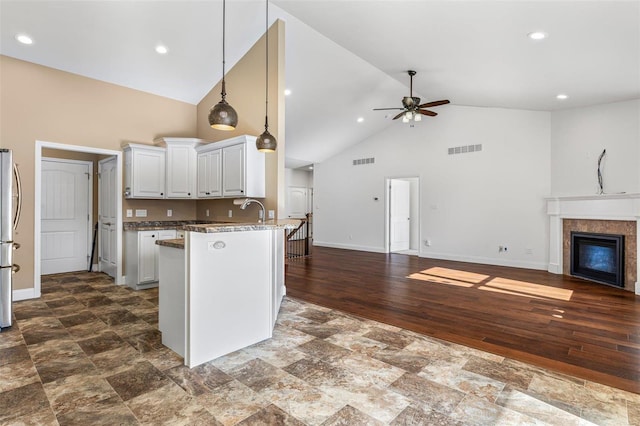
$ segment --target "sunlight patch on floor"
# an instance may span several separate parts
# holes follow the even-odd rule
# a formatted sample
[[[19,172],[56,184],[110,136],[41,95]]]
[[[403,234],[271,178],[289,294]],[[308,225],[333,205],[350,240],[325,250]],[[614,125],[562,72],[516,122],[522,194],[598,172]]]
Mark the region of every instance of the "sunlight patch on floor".
[[[565,289],[528,282],[497,277],[492,279],[487,275],[479,274],[470,272],[439,267],[434,267],[410,274],[406,278],[418,280],[438,284],[443,284],[469,288],[476,287],[481,290],[530,298],[543,299],[570,300],[574,291]]]
[[[414,273],[407,276],[407,278],[425,281],[433,283],[450,285],[469,288],[475,285],[472,283],[465,282],[453,280],[423,273],[419,273]]]
[[[527,282],[502,278],[497,277],[493,279],[480,288],[484,290],[501,291],[522,296],[525,296],[541,298],[548,298],[560,300],[570,300],[574,291],[565,289],[548,286]]]

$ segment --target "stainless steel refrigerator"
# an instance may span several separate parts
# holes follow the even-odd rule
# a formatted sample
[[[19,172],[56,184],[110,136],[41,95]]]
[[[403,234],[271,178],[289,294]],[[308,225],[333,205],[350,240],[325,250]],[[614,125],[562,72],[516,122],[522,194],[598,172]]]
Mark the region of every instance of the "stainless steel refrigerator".
[[[13,163],[12,152],[6,149],[0,149],[0,329],[12,326],[12,275],[20,269],[18,265],[13,263],[13,251],[20,246],[12,240],[19,221],[21,204],[21,187],[17,166]]]

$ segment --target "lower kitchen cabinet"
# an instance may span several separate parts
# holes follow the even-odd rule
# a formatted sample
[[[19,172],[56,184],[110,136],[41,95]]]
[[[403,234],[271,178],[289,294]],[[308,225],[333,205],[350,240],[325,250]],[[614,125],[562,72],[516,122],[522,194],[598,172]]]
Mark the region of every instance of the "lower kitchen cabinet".
[[[147,230],[145,231],[125,231],[125,256],[126,284],[137,290],[154,287],[158,287],[158,260],[159,256],[158,247],[156,244],[156,240],[173,239],[177,237],[177,230]]]

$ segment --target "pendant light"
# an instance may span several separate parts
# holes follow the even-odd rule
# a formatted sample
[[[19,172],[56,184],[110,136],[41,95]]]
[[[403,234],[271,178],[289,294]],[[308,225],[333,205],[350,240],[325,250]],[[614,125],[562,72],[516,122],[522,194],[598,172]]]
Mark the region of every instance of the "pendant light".
[[[276,151],[277,145],[276,139],[268,130],[268,91],[269,79],[268,75],[269,67],[269,54],[268,50],[269,44],[268,34],[269,30],[269,23],[268,14],[269,2],[266,0],[266,32],[265,36],[266,42],[266,67],[265,112],[265,131],[256,139],[256,147],[260,152],[271,153]]]
[[[226,100],[225,75],[225,36],[226,30],[225,26],[226,10],[226,5],[225,0],[223,0],[223,44],[222,49],[223,57],[222,66],[223,72],[222,81],[221,100],[210,109],[208,119],[212,128],[219,130],[229,131],[234,130],[238,122],[238,117],[236,112],[232,106],[228,104]]]

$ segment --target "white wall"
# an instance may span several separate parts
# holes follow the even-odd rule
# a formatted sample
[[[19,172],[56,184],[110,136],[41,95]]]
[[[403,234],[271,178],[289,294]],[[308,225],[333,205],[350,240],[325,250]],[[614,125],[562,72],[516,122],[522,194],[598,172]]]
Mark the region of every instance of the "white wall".
[[[604,192],[609,193],[621,192],[634,193],[640,192],[640,100],[629,101],[561,111],[551,113],[551,188],[552,194],[557,196],[570,195],[592,195],[598,193],[597,168],[597,160],[603,149],[607,151],[603,161]]]
[[[384,252],[385,229],[384,214],[385,178],[420,176],[421,222],[421,240],[431,239],[431,247],[420,246],[420,256],[547,269],[548,221],[543,200],[550,192],[550,113],[544,112],[453,106],[440,107],[438,117],[425,119],[413,127],[400,122],[395,123],[385,131],[316,166],[314,172],[314,194],[315,244],[372,251]],[[483,151],[449,156],[446,148],[471,144],[483,144]],[[375,164],[352,166],[352,159],[375,157]],[[498,253],[498,245],[507,245],[507,253]]]
[[[285,187],[289,187],[291,186],[298,187],[313,188],[313,172],[305,170],[285,168]]]

